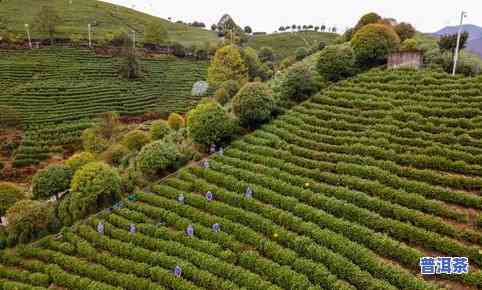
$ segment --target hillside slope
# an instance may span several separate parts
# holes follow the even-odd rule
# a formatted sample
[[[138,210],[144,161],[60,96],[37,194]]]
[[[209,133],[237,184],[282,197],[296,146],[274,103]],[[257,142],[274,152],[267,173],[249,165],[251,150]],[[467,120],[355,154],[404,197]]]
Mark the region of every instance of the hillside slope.
[[[184,112],[191,108],[199,98],[191,97],[192,86],[197,81],[206,79],[208,62],[187,60],[170,57],[142,61],[148,71],[145,78],[135,81],[127,81],[118,77],[119,58],[99,56],[89,50],[52,48],[31,51],[0,51],[0,104],[14,107],[24,115],[26,123],[26,135],[22,145],[16,153],[16,165],[35,164],[59,150],[58,146],[78,142],[81,131],[89,126],[91,118],[102,112],[116,111],[124,115],[141,115],[146,112],[168,113],[173,112]]]
[[[144,30],[144,26],[153,21],[158,21],[164,24],[169,33],[170,39],[186,45],[208,41],[218,41],[217,35],[213,32],[208,30],[192,27],[182,24],[172,23],[166,20],[124,7],[100,1],[94,0],[71,1],[67,0],[6,0],[0,2],[0,29],[7,29],[23,35],[25,34],[24,24],[27,23],[32,26],[32,38],[42,38],[47,36],[38,32],[35,28],[35,17],[43,5],[50,5],[54,7],[62,17],[63,22],[58,29],[58,37],[70,37],[74,36],[88,39],[87,25],[90,23],[94,25],[94,40],[104,39],[109,34],[115,33],[121,29],[129,30],[132,29],[138,33],[139,40],[142,40],[142,35]]]
[[[259,49],[264,46],[271,47],[274,51],[276,56],[280,60],[290,55],[294,55],[297,48],[302,47],[309,47],[317,44],[322,41],[329,45],[338,35],[334,33],[330,33],[309,31],[304,32],[294,32],[276,33],[264,35],[255,35],[250,38],[247,45],[256,49]]]
[[[482,251],[482,234],[474,226],[474,214],[481,214],[482,164],[482,119],[481,79],[453,78],[445,74],[422,71],[389,71],[375,70],[334,86],[231,145],[222,155],[217,154],[209,160],[209,168],[191,167],[153,186],[151,192],[139,193],[112,209],[104,211],[58,236],[45,239],[35,245],[0,253],[0,280],[12,287],[59,286],[69,289],[141,289],[437,289],[475,289],[482,286]],[[425,256],[466,256],[470,264],[470,274],[431,277],[424,281],[420,274],[419,259]],[[172,275],[176,266],[182,272],[179,279]],[[204,195],[209,190],[215,199],[208,202]],[[193,228],[192,237],[185,235],[189,225]],[[101,221],[104,226],[101,235],[97,227]],[[185,202],[177,202],[182,193]]]

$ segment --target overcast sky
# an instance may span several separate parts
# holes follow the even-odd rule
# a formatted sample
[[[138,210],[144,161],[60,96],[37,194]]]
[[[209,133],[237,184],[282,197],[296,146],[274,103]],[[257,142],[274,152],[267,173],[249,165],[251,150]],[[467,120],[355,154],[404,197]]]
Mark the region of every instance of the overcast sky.
[[[305,24],[335,26],[342,31],[354,25],[362,14],[373,11],[385,17],[410,22],[421,32],[433,32],[447,25],[454,25],[458,23],[461,9],[467,11],[468,15],[466,22],[482,26],[482,0],[460,0],[456,1],[440,0],[352,0],[336,0],[326,1],[306,0],[302,1],[270,0],[239,0],[235,1],[223,0],[209,0],[205,1],[195,0],[104,0],[108,2],[118,4],[135,9],[164,18],[172,17],[173,21],[182,20],[189,23],[195,20],[205,22],[208,26],[217,22],[224,13],[230,14],[240,26],[250,25],[256,31],[262,31],[271,32],[277,29],[280,25]]]

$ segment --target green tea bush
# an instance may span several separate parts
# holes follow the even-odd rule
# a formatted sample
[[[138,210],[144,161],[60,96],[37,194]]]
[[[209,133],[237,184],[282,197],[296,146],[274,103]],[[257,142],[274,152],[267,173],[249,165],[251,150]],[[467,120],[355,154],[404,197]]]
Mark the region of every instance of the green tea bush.
[[[8,229],[9,240],[12,242],[26,243],[47,233],[49,224],[51,221],[53,214],[53,206],[47,202],[28,200],[20,200],[10,207],[6,215],[8,222],[7,231]]]
[[[151,140],[150,136],[146,133],[140,130],[134,130],[129,132],[124,136],[122,140],[122,144],[130,150],[133,151],[139,151],[144,145],[148,144]]]
[[[54,165],[49,166],[46,168],[37,172],[34,176],[32,180],[32,193],[34,199],[47,199],[53,196],[58,197],[58,194],[65,191],[69,189],[73,173],[72,169],[68,166],[64,165]]]
[[[275,103],[273,98],[271,89],[266,84],[255,82],[253,83],[249,83],[244,86],[233,99],[233,109],[234,113],[240,120],[241,126],[255,127],[269,120],[274,109]]]

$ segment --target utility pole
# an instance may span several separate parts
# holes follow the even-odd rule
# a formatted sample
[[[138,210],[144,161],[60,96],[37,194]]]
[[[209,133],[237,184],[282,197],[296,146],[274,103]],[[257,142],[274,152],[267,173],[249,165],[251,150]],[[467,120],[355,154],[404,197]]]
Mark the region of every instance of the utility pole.
[[[29,24],[25,24],[26,31],[29,45],[29,48],[32,49],[32,45],[29,29]]]
[[[89,48],[92,48],[92,44],[91,29],[91,25],[89,22],[88,27],[88,34]]]
[[[458,32],[457,39],[456,48],[454,54],[454,62],[452,75],[454,76],[456,73],[457,64],[458,60],[460,45],[461,36],[463,27],[463,20],[466,16],[467,18],[467,13],[463,11],[461,13],[460,24]]]

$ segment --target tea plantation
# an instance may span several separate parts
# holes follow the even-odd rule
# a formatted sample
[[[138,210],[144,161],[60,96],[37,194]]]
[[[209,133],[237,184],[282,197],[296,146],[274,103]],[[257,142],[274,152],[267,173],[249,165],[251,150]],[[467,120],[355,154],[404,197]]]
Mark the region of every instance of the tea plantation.
[[[221,154],[213,155],[207,167],[192,166],[152,186],[151,191],[141,192],[120,204],[54,236],[48,237],[39,242],[0,253],[0,279],[4,289],[43,289],[53,285],[69,289],[397,289],[477,289],[482,287],[482,233],[474,222],[482,209],[482,144],[480,140],[482,133],[482,79],[454,78],[439,72],[402,70],[394,71],[374,70],[350,80],[344,81],[294,108],[267,125],[235,142]],[[435,280],[420,277],[419,259],[424,256],[446,256],[469,257],[470,273],[458,275],[437,275]],[[44,121],[67,117],[58,113],[40,114],[32,112],[32,117]],[[91,91],[100,95],[110,82]],[[129,102],[127,96],[116,103],[120,107]],[[212,193],[213,200],[205,198],[208,191]],[[27,85],[17,89],[28,91]]]
[[[62,150],[58,146],[70,144],[77,142],[83,129],[90,126],[91,119],[101,112],[116,111],[124,115],[138,115],[147,112],[185,112],[200,98],[191,96],[192,86],[195,82],[206,78],[208,61],[196,61],[171,57],[143,60],[143,65],[148,72],[145,77],[136,81],[128,81],[118,77],[119,58],[99,56],[88,50],[60,48],[49,48],[40,50],[24,51],[0,51],[0,104],[13,107],[22,113],[25,119],[26,133],[22,144],[15,154],[15,165],[19,166],[37,163],[47,158],[50,154]]]

